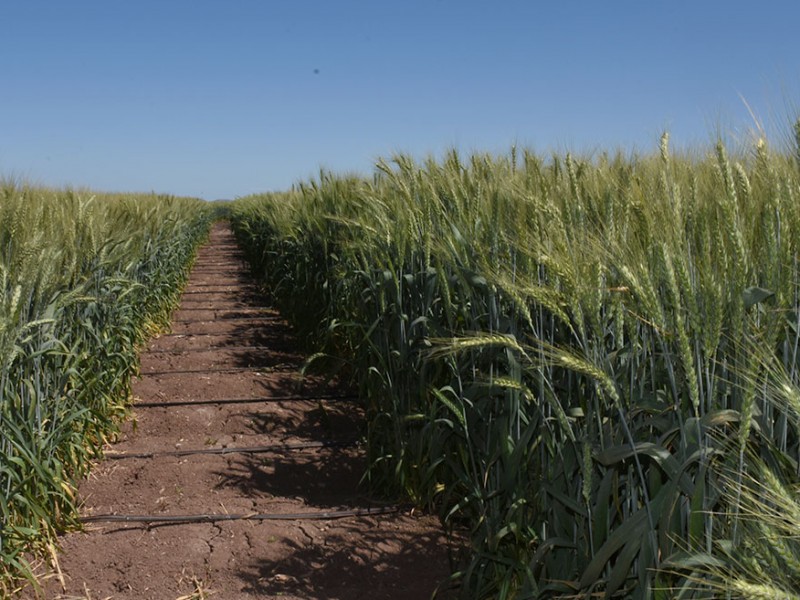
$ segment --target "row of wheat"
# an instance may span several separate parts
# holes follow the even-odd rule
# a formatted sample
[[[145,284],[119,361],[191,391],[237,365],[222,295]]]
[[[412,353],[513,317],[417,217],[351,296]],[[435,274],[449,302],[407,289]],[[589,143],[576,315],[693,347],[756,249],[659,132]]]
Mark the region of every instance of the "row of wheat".
[[[506,156],[448,154],[444,159],[418,163],[402,155],[379,165],[371,179],[323,174],[287,193],[244,198],[233,207],[233,224],[253,266],[318,356],[357,381],[368,414],[369,484],[384,493],[401,494],[437,511],[448,526],[468,533],[472,549],[453,577],[468,598],[547,597],[706,597],[714,595],[788,597],[800,586],[799,506],[794,492],[800,467],[800,296],[798,286],[800,242],[800,166],[794,153],[773,150],[762,140],[733,158],[721,143],[702,152],[672,154],[666,134],[652,155],[542,156],[514,149]]]
[[[48,550],[57,531],[76,525],[74,484],[116,428],[129,400],[131,376],[138,370],[136,352],[146,335],[167,324],[197,245],[206,234],[211,214],[201,201],[157,196],[114,196],[38,188],[7,181],[0,184],[0,595],[10,594],[15,581],[32,577],[30,559]]]

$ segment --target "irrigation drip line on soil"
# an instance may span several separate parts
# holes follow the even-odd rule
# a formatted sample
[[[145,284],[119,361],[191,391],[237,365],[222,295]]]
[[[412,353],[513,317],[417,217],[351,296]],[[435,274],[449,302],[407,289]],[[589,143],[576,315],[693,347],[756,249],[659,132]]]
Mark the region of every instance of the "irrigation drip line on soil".
[[[409,508],[402,506],[388,506],[360,509],[351,509],[331,511],[320,511],[296,513],[259,513],[237,514],[207,514],[185,515],[121,515],[107,514],[81,517],[80,522],[85,523],[110,522],[167,523],[193,523],[247,520],[328,520],[352,517],[359,517],[399,513]]]
[[[206,263],[201,267],[197,267],[196,271],[201,274],[208,273],[215,273],[217,272],[229,274],[238,267],[247,266],[244,257],[238,256],[231,256],[231,261],[226,263]]]
[[[228,334],[224,333],[202,333],[184,332],[182,333],[171,333],[163,334],[159,335],[159,338],[168,337],[174,337],[192,339],[204,337],[220,337],[224,338],[229,339]],[[258,335],[259,335],[259,332],[254,332]],[[227,347],[226,345],[221,347]]]
[[[183,299],[180,311],[199,311],[203,310],[208,311],[214,311],[219,313],[240,312],[254,312],[250,304],[242,302],[227,309],[220,309],[218,308],[208,300],[188,300]],[[277,311],[270,309],[261,309],[257,312],[272,312],[277,315]]]
[[[152,349],[147,352],[150,354],[155,354],[180,355],[185,353],[200,352],[207,352],[223,350],[240,351],[266,351],[274,352],[273,348],[269,346],[265,346],[253,345],[249,346],[245,345],[240,346],[236,345],[231,345],[229,346],[209,346],[196,348],[176,349],[164,350]]]
[[[187,298],[187,296],[221,296],[224,298],[216,298],[217,301],[226,301],[229,297],[242,298],[254,302],[263,302],[265,299],[260,290],[254,287],[248,288],[241,293],[233,288],[238,286],[222,286],[211,290],[204,289],[188,288],[182,292],[182,302],[191,302],[202,301],[198,298]],[[211,301],[215,298],[213,298],[205,301]]]
[[[244,259],[244,254],[240,252],[232,251],[234,252],[219,252],[215,254],[215,258],[225,258]],[[231,262],[213,262],[205,260],[202,264],[205,266],[229,266]]]
[[[201,287],[215,287],[219,288],[228,287],[247,286],[251,286],[252,278],[236,278],[228,276],[226,273],[205,273],[202,275],[212,276],[216,282],[216,284],[207,284],[203,283],[199,284],[194,284],[187,287],[191,288],[196,286]]]
[[[202,294],[223,295],[227,294],[232,295],[239,297],[246,296],[246,294],[242,294],[239,290],[227,289],[219,289],[217,290],[194,290],[184,291],[182,295],[197,295]],[[256,291],[255,287],[248,288],[248,290]],[[224,287],[231,287],[229,286],[221,286]]]
[[[148,408],[177,406],[210,405],[238,404],[261,403],[294,402],[317,402],[324,401],[328,402],[345,401],[353,401],[359,398],[353,395],[315,395],[311,396],[295,395],[287,396],[259,397],[250,398],[210,399],[198,399],[152,402],[135,402],[133,408]]]
[[[181,306],[179,310],[182,312],[195,311],[213,311],[216,313],[250,313],[254,314],[267,313],[276,313],[275,309],[268,308],[252,307],[245,304],[239,307],[223,308],[188,307],[188,308]]]
[[[268,453],[273,452],[278,453],[309,449],[338,448],[346,448],[359,446],[355,439],[345,441],[333,441],[303,442],[292,444],[276,444],[264,446],[241,447],[209,448],[192,449],[168,451],[159,451],[136,453],[105,454],[106,458],[111,460],[134,459],[149,459],[163,457],[179,457],[195,455],[256,454]]]
[[[244,291],[253,290],[263,290],[263,287],[251,279],[248,281],[243,281],[236,279],[224,278],[220,277],[213,280],[203,282],[189,281],[182,290],[184,294],[187,290],[208,289],[211,291],[226,291],[226,288],[235,287]]]
[[[177,348],[161,350],[153,348],[147,350],[149,354],[159,354],[180,355],[184,353],[203,352],[212,352],[221,350],[244,351],[268,351],[273,353],[294,355],[292,351],[284,349],[278,350],[272,346],[256,345],[237,345],[234,343],[227,345],[213,345],[198,347]],[[197,337],[197,334],[189,334],[189,339]],[[185,334],[175,334],[176,338],[181,336],[188,337]],[[212,336],[217,334],[203,334]]]
[[[216,266],[225,265],[231,263],[219,262],[218,261],[220,259],[244,259],[245,255],[239,250],[235,248],[228,247],[222,251],[216,253],[210,257],[206,257],[195,261],[195,266],[210,266],[208,265]],[[212,263],[211,259],[219,259]]]
[[[212,275],[231,276],[231,269],[220,270],[222,269],[196,269],[193,273],[193,275]],[[235,281],[245,281],[248,280],[244,277],[237,277],[230,280]]]
[[[200,324],[220,322],[222,321],[227,322],[244,322],[249,321],[256,322],[258,321],[263,322],[278,321],[282,320],[282,317],[276,316],[262,316],[260,317],[224,317],[217,319],[191,319],[183,320],[177,319],[172,321],[173,324]]]
[[[200,275],[208,277],[213,277],[217,285],[222,286],[234,286],[251,284],[251,278],[244,276],[240,277],[232,276],[228,273],[224,272],[205,272]],[[206,284],[200,284],[205,287]]]
[[[252,283],[244,283],[238,282],[235,284],[193,283],[188,284],[183,290],[183,295],[190,294],[233,294],[240,295],[240,291],[244,291],[248,294],[259,291],[261,288]],[[196,288],[205,288],[200,290]]]
[[[268,366],[240,367],[208,368],[202,369],[173,370],[161,371],[143,371],[138,374],[142,377],[147,376],[161,376],[172,375],[195,374],[231,373],[252,372],[261,372],[270,374],[281,373],[294,372],[302,368],[302,363],[295,364],[287,363],[277,363],[279,364]]]
[[[276,317],[280,316],[279,311],[270,307],[253,310],[250,306],[244,302],[226,309],[213,308],[211,304],[215,299],[203,299],[183,300],[183,306],[178,310],[187,312],[208,311],[213,311],[218,314],[236,316],[231,313],[240,313],[241,316],[257,317],[258,316],[269,316]],[[186,314],[185,319],[202,318],[201,316],[190,314]]]

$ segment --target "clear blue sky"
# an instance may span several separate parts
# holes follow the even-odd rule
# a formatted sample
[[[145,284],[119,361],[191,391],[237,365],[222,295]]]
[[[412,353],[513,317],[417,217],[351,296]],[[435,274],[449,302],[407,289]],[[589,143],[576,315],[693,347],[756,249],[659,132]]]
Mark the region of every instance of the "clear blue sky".
[[[375,160],[401,150],[421,158],[453,148],[504,153],[513,143],[540,151],[653,150],[665,128],[676,145],[706,144],[720,127],[733,136],[743,136],[753,124],[741,95],[766,126],[788,123],[800,104],[800,1],[635,1],[409,0],[389,2],[378,0],[1,0],[0,15],[0,174],[55,186],[70,185],[117,191],[154,191],[213,199],[287,188],[324,167],[339,172],[370,173]]]

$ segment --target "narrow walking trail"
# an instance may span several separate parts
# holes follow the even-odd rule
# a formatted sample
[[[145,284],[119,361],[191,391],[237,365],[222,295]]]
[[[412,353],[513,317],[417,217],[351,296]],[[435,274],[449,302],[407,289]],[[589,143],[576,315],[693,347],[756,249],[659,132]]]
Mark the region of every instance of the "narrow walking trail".
[[[172,333],[153,339],[141,358],[141,378],[134,384],[134,418],[79,490],[86,531],[63,536],[59,558],[60,573],[44,582],[44,598],[62,599],[251,599],[255,598],[426,599],[449,574],[447,542],[435,520],[369,502],[356,487],[364,468],[363,451],[357,445],[360,412],[342,390],[298,373],[305,357],[296,351],[288,325],[261,299],[244,266],[228,226],[222,222],[213,228],[209,243],[202,248],[178,310],[174,313]]]

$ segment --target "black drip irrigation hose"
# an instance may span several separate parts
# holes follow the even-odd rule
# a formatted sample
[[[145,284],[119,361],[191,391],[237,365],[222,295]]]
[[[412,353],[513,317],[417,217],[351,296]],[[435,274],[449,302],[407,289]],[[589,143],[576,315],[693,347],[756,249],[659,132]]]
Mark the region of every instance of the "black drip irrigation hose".
[[[401,506],[384,506],[371,508],[305,512],[297,513],[268,513],[224,514],[168,515],[121,515],[109,514],[85,516],[80,518],[81,523],[115,522],[136,523],[210,523],[222,521],[253,520],[265,521],[270,520],[329,520],[353,517],[359,517],[399,513],[406,508]]]
[[[220,287],[212,289],[197,289],[197,287],[201,287],[205,288],[207,286],[193,286],[185,288],[180,295],[184,301],[194,302],[204,301],[202,298],[195,298],[192,296],[204,296],[208,295],[223,296],[230,298],[243,298],[254,301],[264,301],[264,296],[260,289],[254,286],[242,285],[237,284],[235,285],[224,285]]]
[[[302,368],[302,364],[291,365],[291,364],[280,363],[272,366],[240,367],[233,367],[210,369],[168,370],[170,371],[143,371],[138,374],[142,377],[147,376],[159,376],[189,374],[203,374],[253,372],[262,372],[267,374],[282,373],[289,373],[298,371]]]
[[[149,459],[163,457],[179,457],[195,455],[255,454],[272,452],[279,453],[307,449],[336,448],[348,448],[358,446],[358,442],[354,440],[342,441],[303,442],[292,444],[276,444],[264,446],[242,447],[208,448],[138,453],[105,454],[105,458],[109,460],[136,459]]]
[[[209,261],[206,259],[198,260],[196,264],[202,266],[226,266],[231,263],[224,258],[243,259],[246,257],[243,253],[235,251],[230,251],[228,252],[217,252],[213,257],[224,260]]]
[[[186,338],[188,339],[208,337],[221,337],[230,339],[230,333],[222,332],[210,332],[212,333],[205,332],[195,333],[191,331],[185,331],[182,333],[163,333],[157,337],[159,338],[166,337]],[[254,329],[250,331],[256,336],[266,335],[259,329]],[[246,332],[236,333],[240,338],[244,336]],[[217,321],[209,321],[209,323],[214,322],[219,322]]]
[[[237,312],[249,314],[271,312],[277,316],[277,311],[262,308],[256,310],[251,304],[242,302],[237,306],[232,306],[228,308],[221,308],[217,305],[212,305],[210,300],[188,300],[184,299],[175,311],[182,312],[198,312],[203,311],[227,314],[225,313]],[[203,304],[200,306],[194,306],[198,304]]]
[[[238,249],[228,247],[224,248],[221,248],[217,251],[200,256],[198,256],[195,265],[204,266],[228,266],[232,262],[231,259],[233,259],[237,262],[241,259],[245,259],[246,255]]]
[[[222,337],[229,338],[231,334],[225,333],[201,333],[186,332],[182,333],[170,333],[160,334],[158,338],[170,337],[187,338],[216,337]],[[256,332],[256,335],[263,335],[259,332]]]
[[[188,307],[184,308],[182,304],[178,306],[175,310],[180,311],[198,311],[203,310],[212,311],[223,313],[229,313],[233,312],[246,313],[252,315],[270,313],[277,316],[279,311],[274,307],[259,303],[244,301],[238,301],[239,306],[230,306],[225,307],[217,306],[213,308],[193,307]],[[191,304],[196,304],[202,302],[207,304],[215,301],[212,299],[192,299],[183,301]]]
[[[279,396],[248,398],[235,398],[211,400],[212,399],[203,399],[167,401],[137,402],[133,404],[133,408],[154,408],[178,406],[209,405],[271,403],[284,402],[307,401],[311,402],[324,401],[334,402],[337,401],[353,401],[358,399],[358,396],[352,395],[315,395],[311,396],[297,395],[290,395],[286,396]]]
[[[240,281],[232,284],[198,284],[188,283],[184,289],[183,294],[205,294],[233,292],[237,292],[243,288],[249,290],[258,291],[260,288],[256,285],[252,283],[246,283],[243,285],[239,285]],[[209,288],[211,289],[198,290],[195,288],[201,288]],[[238,288],[235,290],[228,289],[233,287]]]
[[[216,281],[215,286],[224,287],[243,287],[252,286],[253,281],[252,277],[243,275],[235,277],[226,276],[226,274],[218,273],[201,273],[201,275],[207,275],[215,281]],[[187,285],[188,288],[199,287],[210,287],[212,284],[206,284],[196,280],[193,280],[191,284]]]
[[[275,316],[279,315],[278,311],[271,307],[258,307],[246,301],[239,301],[237,305],[230,306],[226,308],[220,308],[218,304],[213,304],[213,300],[205,299],[183,299],[175,311],[186,312],[196,312],[205,311],[225,314],[237,312],[247,314],[245,315],[270,314]],[[200,306],[196,305],[203,304]]]
[[[230,322],[245,322],[249,321],[254,322],[272,322],[284,320],[279,316],[247,316],[243,317],[221,317],[217,319],[177,319],[170,322],[173,324],[200,324],[207,323]]]
[[[234,286],[226,285],[219,287],[224,288],[235,287],[239,289],[231,290],[226,289],[210,290],[193,290],[187,289],[192,286],[186,286],[186,289],[183,293],[184,296],[191,294],[234,294],[239,295],[241,288],[243,287],[254,291],[258,289],[255,285],[243,286],[238,285]],[[204,285],[202,286],[195,286],[198,287],[215,287],[211,285]]]
[[[230,313],[232,312],[258,314],[269,313],[278,313],[274,308],[266,307],[259,307],[246,304],[239,307],[220,308],[210,307],[212,308],[200,307],[192,307],[188,308],[178,307],[176,311],[205,311],[221,313]]]
[[[148,349],[146,354],[166,354],[179,356],[185,353],[206,352],[216,352],[221,350],[240,351],[263,351],[276,352],[275,348],[271,346],[259,345],[229,345],[227,346],[211,346],[192,348],[160,350],[162,349]],[[288,353],[284,351],[282,353]]]

